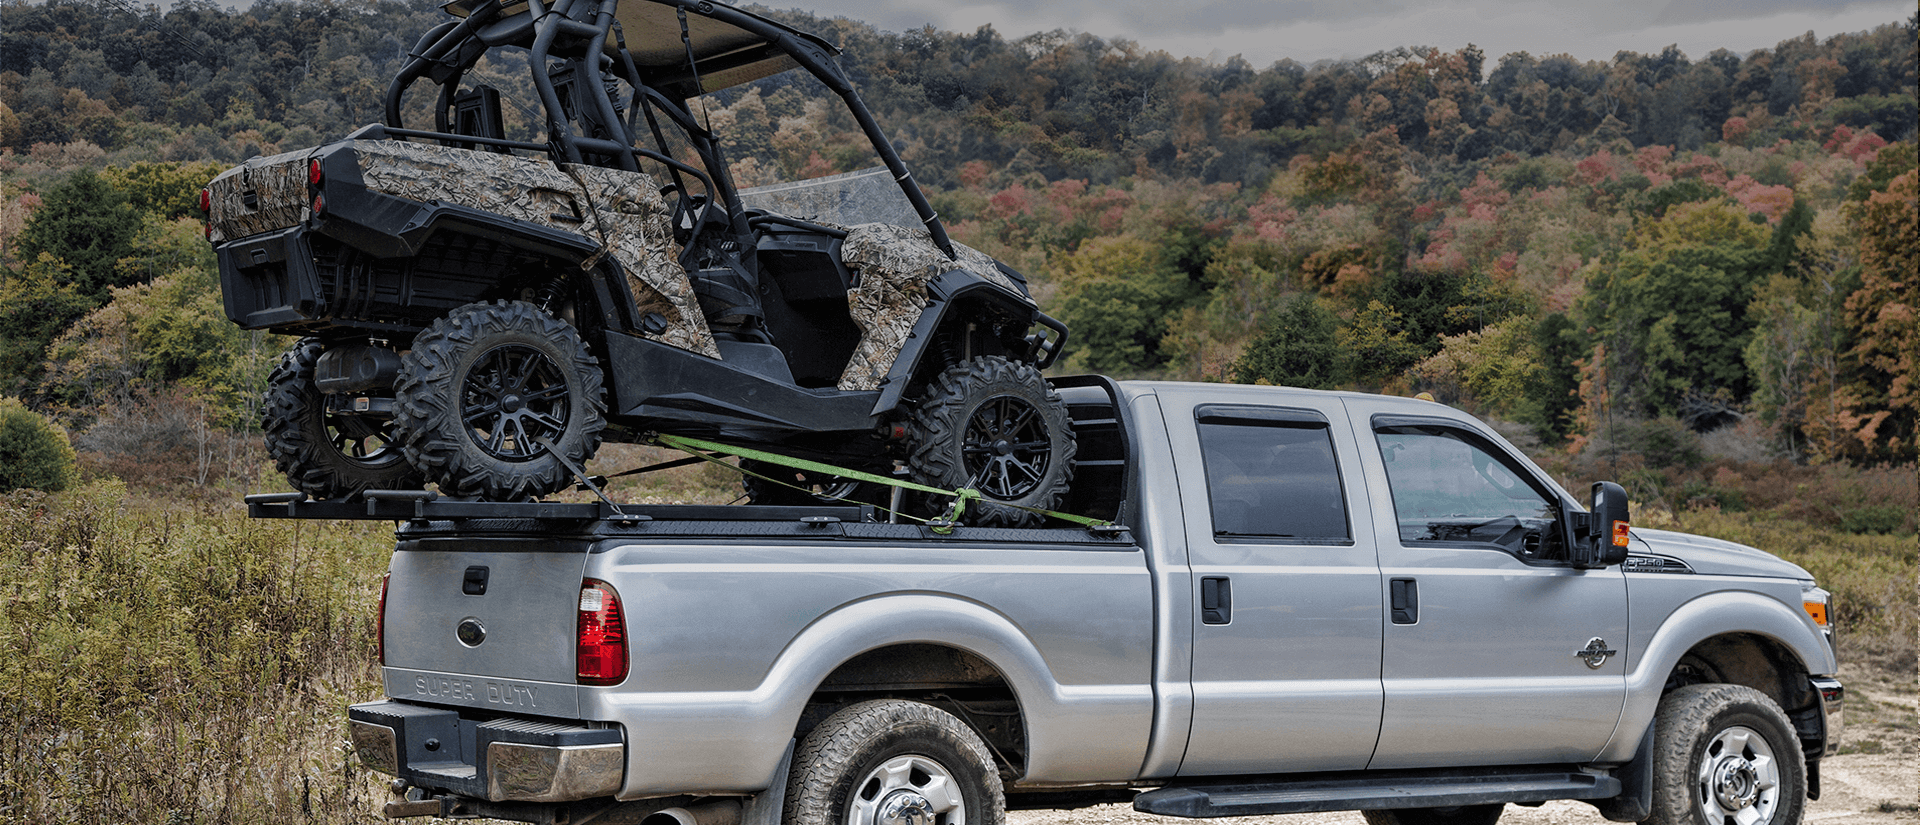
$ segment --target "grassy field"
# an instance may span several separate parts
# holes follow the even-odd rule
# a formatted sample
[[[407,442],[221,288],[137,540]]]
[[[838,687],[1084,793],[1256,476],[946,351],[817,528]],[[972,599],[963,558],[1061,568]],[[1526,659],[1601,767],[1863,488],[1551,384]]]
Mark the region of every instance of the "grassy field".
[[[0,499],[0,678],[0,821],[80,823],[374,823],[385,792],[373,775],[357,766],[346,747],[343,706],[379,696],[372,641],[375,604],[392,537],[389,523],[274,522],[246,519],[236,489],[155,495],[108,480],[55,496],[19,491]],[[1837,595],[1843,654],[1851,671],[1899,689],[1915,682],[1915,535],[1857,535],[1765,513],[1720,511],[1708,508],[1655,517],[1665,525],[1771,549],[1812,570]],[[626,501],[724,503],[736,497],[737,482],[721,467],[691,467],[614,483],[615,496]],[[595,472],[671,458],[664,452],[618,445]],[[1913,715],[1891,707],[1874,717],[1889,736],[1911,735]]]

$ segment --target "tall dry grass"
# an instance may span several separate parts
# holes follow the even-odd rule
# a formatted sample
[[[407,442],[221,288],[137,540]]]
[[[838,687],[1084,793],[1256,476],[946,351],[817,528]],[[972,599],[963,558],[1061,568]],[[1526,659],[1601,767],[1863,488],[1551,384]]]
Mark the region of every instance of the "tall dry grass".
[[[299,823],[366,822],[378,803],[379,783],[352,760],[346,745],[343,707],[379,695],[370,631],[380,581],[392,543],[389,524],[250,521],[233,501],[218,505],[140,499],[116,482],[97,482],[63,495],[16,493],[0,498],[0,754],[0,821],[80,823]]]

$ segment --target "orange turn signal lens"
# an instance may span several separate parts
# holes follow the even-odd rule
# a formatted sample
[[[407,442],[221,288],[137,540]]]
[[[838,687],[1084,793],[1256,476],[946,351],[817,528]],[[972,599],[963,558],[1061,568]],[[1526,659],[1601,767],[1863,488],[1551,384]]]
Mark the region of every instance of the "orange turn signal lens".
[[[1618,547],[1629,547],[1629,535],[1630,523],[1626,521],[1613,521],[1611,539],[1613,546]]]
[[[1829,625],[1828,605],[1822,602],[1804,601],[1802,607],[1818,626],[1825,627]]]

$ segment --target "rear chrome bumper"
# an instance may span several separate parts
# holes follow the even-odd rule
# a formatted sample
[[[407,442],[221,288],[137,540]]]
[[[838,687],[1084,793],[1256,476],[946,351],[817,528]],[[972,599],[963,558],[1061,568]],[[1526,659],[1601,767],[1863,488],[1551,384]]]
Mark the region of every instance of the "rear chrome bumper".
[[[1819,705],[1823,722],[1823,746],[1820,753],[1808,755],[1822,757],[1833,754],[1841,741],[1843,729],[1843,708],[1845,692],[1844,686],[1835,678],[1830,676],[1813,676],[1810,681]]]
[[[444,790],[488,801],[557,802],[612,796],[619,791],[624,770],[625,748],[622,732],[618,727],[589,728],[583,725],[532,719],[501,718],[488,721],[462,718],[458,711],[389,700],[349,706],[350,737],[356,754],[368,768],[403,779],[419,787]]]

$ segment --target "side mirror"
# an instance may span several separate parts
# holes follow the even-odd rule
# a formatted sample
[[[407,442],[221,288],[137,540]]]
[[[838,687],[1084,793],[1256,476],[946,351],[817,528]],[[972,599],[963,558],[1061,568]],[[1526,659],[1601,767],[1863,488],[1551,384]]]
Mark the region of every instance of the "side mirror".
[[[1585,532],[1577,543],[1573,561],[1575,567],[1582,569],[1597,569],[1623,563],[1628,555],[1630,518],[1628,498],[1624,489],[1617,483],[1602,481],[1594,484],[1592,488],[1590,510]]]

